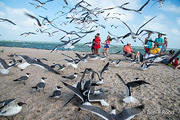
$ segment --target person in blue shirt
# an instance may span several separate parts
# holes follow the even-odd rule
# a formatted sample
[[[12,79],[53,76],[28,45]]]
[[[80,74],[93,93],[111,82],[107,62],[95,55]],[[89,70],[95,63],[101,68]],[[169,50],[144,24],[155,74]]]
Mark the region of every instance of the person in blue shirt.
[[[144,57],[148,52],[149,54],[149,52],[152,47],[152,43],[155,41],[152,41],[151,34],[150,32],[148,35],[149,36],[145,38],[145,45],[144,50],[145,48],[145,52]]]
[[[154,42],[155,42],[155,43],[158,47],[159,48],[161,49],[164,43],[164,39],[160,37],[162,37],[162,34],[158,34],[158,38],[156,38]]]

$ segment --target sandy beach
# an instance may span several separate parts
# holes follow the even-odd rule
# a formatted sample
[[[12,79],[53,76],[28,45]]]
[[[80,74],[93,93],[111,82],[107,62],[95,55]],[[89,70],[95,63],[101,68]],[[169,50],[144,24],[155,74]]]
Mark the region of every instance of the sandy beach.
[[[47,71],[37,66],[30,65],[26,69],[22,71],[18,67],[13,67],[10,71],[9,75],[0,75],[0,101],[6,99],[15,98],[19,101],[25,102],[28,105],[25,105],[20,113],[14,117],[14,120],[103,120],[99,117],[86,111],[78,111],[78,107],[80,104],[78,97],[71,102],[65,107],[63,107],[64,103],[74,94],[63,85],[61,81],[64,81],[72,85],[78,82],[80,79],[85,68],[91,68],[96,71],[100,71],[103,67],[109,61],[108,59],[102,60],[99,59],[95,61],[81,62],[80,63],[77,69],[70,67],[65,68],[65,70],[59,75]],[[133,120],[178,120],[180,117],[180,70],[175,70],[168,66],[161,64],[157,64],[157,66],[153,66],[145,71],[140,70],[140,64],[134,64],[127,61],[125,59],[122,55],[110,55],[110,59],[122,59],[119,68],[110,65],[109,70],[105,72],[104,77],[104,84],[96,88],[105,88],[105,93],[107,96],[106,100],[110,105],[109,107],[103,107],[98,103],[91,103],[95,106],[98,106],[109,112],[111,109],[111,105],[114,105],[115,105],[119,113],[125,108],[142,104],[146,105],[145,106],[144,111],[134,117]],[[42,61],[50,66],[54,63],[63,64],[67,63],[62,59],[68,58],[60,54],[62,53],[66,54],[75,58],[74,51],[57,51],[53,53],[50,53],[50,50],[32,49],[26,48],[4,47],[0,47],[0,50],[4,50],[0,54],[0,58],[4,58],[7,62],[9,58],[7,55],[13,54],[15,53],[19,55],[27,55],[32,58],[45,58],[49,61]],[[123,102],[122,100],[125,96],[126,92],[126,88],[123,84],[115,74],[115,73],[119,73],[126,82],[134,81],[138,77],[142,80],[148,81],[151,85],[145,85],[132,89],[132,95],[140,101],[136,104],[128,104]],[[33,92],[31,87],[35,85],[40,81],[41,77],[47,77],[46,82],[45,93],[41,92]],[[57,85],[62,86],[62,95],[60,99],[56,100],[48,98],[52,93],[55,89]],[[26,74],[27,73],[31,73],[30,78],[26,81],[26,85],[14,82],[13,80],[17,78]],[[63,75],[69,75],[76,72],[79,76],[74,80],[67,80],[61,77]],[[80,52],[76,52],[82,55],[87,53]],[[0,117],[0,120],[7,120],[3,117]],[[96,77],[95,80],[99,80]]]

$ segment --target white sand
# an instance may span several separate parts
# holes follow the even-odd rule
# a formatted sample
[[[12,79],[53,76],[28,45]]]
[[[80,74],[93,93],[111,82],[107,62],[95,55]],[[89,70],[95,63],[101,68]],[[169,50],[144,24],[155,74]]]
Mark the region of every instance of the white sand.
[[[96,71],[100,71],[103,67],[108,61],[108,60],[103,61],[99,60],[94,61],[90,61],[86,63],[80,63],[78,69],[74,69],[71,67],[66,68],[61,74],[64,75],[69,75],[75,72],[80,73],[77,79],[72,81],[66,80],[59,75],[46,71],[37,66],[31,66],[27,67],[24,71],[20,71],[17,67],[12,68],[8,76],[4,76],[0,75],[0,101],[6,99],[15,98],[20,101],[28,103],[23,108],[22,112],[15,116],[15,120],[101,120],[101,118],[89,112],[85,111],[78,111],[79,100],[75,99],[64,108],[62,106],[73,94],[70,90],[65,87],[60,81],[64,80],[70,84],[76,83],[81,77],[81,73],[86,67],[90,67]],[[133,119],[142,120],[178,120],[180,117],[180,70],[175,70],[165,65],[159,64],[145,71],[139,70],[140,64],[133,64],[123,60],[120,64],[119,68],[112,67],[111,65],[109,69],[104,75],[104,84],[96,88],[102,87],[109,92],[106,93],[107,97],[106,101],[111,105],[115,105],[119,112],[126,107],[135,106],[139,104],[144,104],[145,108],[142,112]],[[24,48],[0,47],[0,50],[4,50],[4,52],[0,53],[0,57],[8,61],[8,55],[14,53],[23,55],[27,55],[33,58],[48,58],[47,64],[50,65],[53,63],[65,64],[64,58],[67,58],[63,56],[62,57],[61,53],[67,54],[75,58],[75,54],[71,51],[57,51],[51,54],[49,50],[32,49]],[[139,88],[133,88],[132,91],[133,96],[139,100],[139,103],[130,105],[123,102],[122,100],[125,96],[126,90],[122,83],[114,73],[119,73],[126,82],[133,81],[136,76],[152,84],[151,85],[141,86],[139,90]],[[31,87],[35,85],[39,82],[41,77],[47,77],[45,90],[45,94],[42,92],[38,93],[33,93]],[[62,97],[56,101],[47,97],[51,95],[57,85],[62,86]],[[29,80],[26,83],[26,85],[16,83],[12,80],[24,75],[28,72],[31,73]],[[124,56],[115,55],[111,55],[110,58],[120,58],[124,59]],[[109,111],[111,110],[109,105],[109,107],[102,107],[104,110]],[[101,107],[100,103],[93,103],[93,105]],[[6,120],[6,118],[0,117],[0,120]],[[81,54],[83,53],[77,52]]]

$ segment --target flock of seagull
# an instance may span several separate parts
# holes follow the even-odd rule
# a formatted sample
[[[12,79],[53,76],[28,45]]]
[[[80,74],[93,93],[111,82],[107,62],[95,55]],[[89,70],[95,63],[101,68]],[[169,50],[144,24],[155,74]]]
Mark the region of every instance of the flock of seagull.
[[[101,8],[95,7],[84,0],[82,0],[76,4],[72,8],[68,7],[69,3],[65,0],[63,2],[67,5],[62,7],[66,10],[62,11],[62,10],[58,12],[58,16],[51,20],[46,16],[35,16],[29,13],[24,13],[27,17],[31,18],[35,23],[34,24],[36,28],[36,32],[32,32],[32,31],[21,33],[20,36],[24,36],[26,37],[30,35],[36,35],[38,31],[42,34],[46,34],[50,37],[54,36],[54,34],[61,34],[59,33],[60,31],[63,36],[59,39],[60,41],[60,45],[56,46],[53,50],[57,48],[62,46],[62,44],[67,44],[70,46],[65,48],[72,49],[75,47],[70,47],[77,43],[89,34],[93,33],[97,30],[101,28],[107,30],[109,34],[113,37],[112,40],[121,41],[124,45],[124,39],[130,36],[133,38],[136,43],[136,38],[141,41],[144,46],[144,42],[141,39],[143,36],[149,33],[156,33],[164,35],[166,35],[166,34],[152,30],[142,29],[145,25],[152,21],[156,16],[152,18],[138,28],[137,32],[133,32],[129,26],[128,25],[128,24],[121,20],[122,13],[116,13],[111,11],[115,9],[120,9],[126,11],[141,13],[144,8],[148,5],[151,0],[147,0],[139,9],[127,8],[126,6],[130,4],[129,2],[124,3],[121,5],[108,8]],[[102,24],[102,19],[105,21],[115,19],[119,21],[127,27],[129,31],[127,34],[121,36],[112,34],[107,28],[105,24]],[[58,27],[59,25],[55,23],[55,21],[65,16],[66,21],[64,21],[60,24],[68,25],[66,24],[72,25],[70,24],[75,25],[75,30],[71,31],[67,31]],[[32,2],[28,3],[32,5],[36,8],[41,8],[48,9],[43,6],[50,3],[56,0],[47,0],[43,2],[39,0],[32,0],[35,2]],[[5,18],[0,18],[0,22],[8,22],[12,24],[12,25],[16,25],[13,21]],[[116,29],[120,27],[112,24],[111,27]],[[163,0],[156,0],[156,2],[159,1],[159,2],[163,2]],[[69,44],[74,44],[72,45]]]
[[[109,19],[119,19],[128,29],[130,32],[122,36],[113,35],[109,31],[108,33],[115,38],[112,40],[117,40],[123,42],[124,39],[130,36],[134,39],[138,38],[138,40],[141,40],[142,33],[146,34],[149,33],[161,33],[156,31],[143,29],[141,30],[146,24],[153,20],[156,16],[152,18],[138,28],[137,32],[133,32],[129,26],[123,21],[117,17],[107,17],[111,14],[123,15],[119,13],[111,13],[110,11],[113,9],[121,9],[126,11],[130,11],[140,13],[146,6],[151,0],[147,0],[139,9],[127,8],[126,5],[130,4],[129,2],[121,5],[109,8],[99,8],[97,7],[93,8],[93,6],[84,0],[82,0],[67,12],[61,11],[57,13],[63,13],[59,17],[67,15],[66,19],[69,20],[64,22],[65,25],[73,23],[78,25],[78,27],[74,27],[80,31],[67,31],[60,28],[55,25],[54,21],[60,17],[51,20],[47,17],[39,16],[39,18],[35,16],[28,13],[25,13],[26,16],[37,22],[35,24],[37,28],[35,32],[46,33],[51,37],[59,32],[66,34],[60,38],[61,42],[60,44],[54,47],[51,51],[51,53],[55,51],[58,48],[64,47],[66,49],[73,49],[75,44],[77,43],[84,37],[91,33],[95,32],[97,28],[101,28],[106,29],[106,26],[98,22],[98,18],[103,14],[108,11],[110,12],[104,17],[105,21]],[[140,105],[122,110],[120,113],[116,114],[116,106],[111,106],[112,110],[110,113],[106,112],[102,108],[96,107],[91,104],[94,102],[99,102],[103,106],[109,106],[109,103],[106,102],[105,90],[103,88],[95,89],[96,86],[101,86],[104,82],[104,77],[105,71],[109,70],[109,66],[112,65],[118,68],[121,61],[120,59],[109,59],[109,62],[105,64],[100,72],[96,71],[91,68],[87,68],[81,73],[83,74],[80,80],[77,84],[73,85],[69,84],[62,80],[63,85],[72,91],[75,94],[63,105],[65,106],[71,101],[78,98],[81,100],[79,110],[89,111],[95,114],[104,119],[109,120],[123,120],[132,119],[136,115],[143,111],[145,105]],[[81,55],[77,53],[75,53],[77,57],[75,58],[62,53],[63,56],[65,57],[66,65],[63,65],[55,63],[51,65],[44,63],[44,61],[49,61],[45,58],[32,58],[26,55],[20,55],[14,54],[8,55],[11,61],[8,64],[5,59],[0,58],[0,66],[2,67],[0,70],[0,74],[7,75],[9,74],[11,68],[18,67],[22,71],[31,65],[39,66],[41,68],[58,75],[61,75],[61,71],[62,71],[68,66],[70,66],[77,70],[79,62],[87,62],[90,60],[98,60],[96,59],[105,60],[107,57],[89,54],[85,54]],[[22,106],[27,103],[17,102],[15,98],[0,101],[0,117],[3,116],[7,117],[12,116],[12,117],[19,113],[22,109]],[[126,97],[124,97],[123,101],[128,104],[131,103],[135,103],[139,100],[132,96],[131,92],[131,88],[137,87],[143,85],[151,85],[147,82],[138,78],[134,81],[130,82],[125,82],[121,76],[117,72],[116,75],[124,85],[126,88]],[[156,62],[162,61],[166,56],[157,56],[149,58],[140,66],[144,70],[151,66]],[[32,87],[32,91],[43,91],[46,86],[46,77],[42,77],[39,83]],[[30,4],[37,8],[42,8],[46,10],[45,5],[55,0],[48,0],[44,2],[38,0],[34,0],[28,4]],[[20,77],[13,80],[15,82],[23,83],[25,86],[27,81],[31,75],[31,73],[26,73],[25,75]],[[56,86],[56,90],[48,97],[52,98],[57,99],[61,97],[61,86]],[[61,76],[62,78],[72,80],[76,79],[79,73],[75,73],[68,76]],[[0,18],[0,22],[8,22],[15,26],[16,24],[10,20],[5,18]],[[19,35],[22,36],[36,35],[38,33],[32,32],[25,32]],[[64,1],[67,6],[63,8],[68,8],[69,3],[65,0]],[[48,30],[54,28],[56,30],[50,33]],[[91,46],[92,42],[88,42],[83,44],[85,45],[90,44]],[[95,81],[95,74],[98,78],[98,81]],[[120,26],[110,25],[115,28],[117,28]],[[47,28],[44,26],[51,26],[52,28]],[[63,39],[68,38],[68,41]],[[84,78],[89,75],[89,78]],[[160,34],[165,35],[164,32]],[[161,2],[163,0],[158,0]]]
[[[91,68],[85,68],[84,72],[78,73],[74,73],[70,75],[65,76],[60,73],[69,66],[76,70],[78,68],[78,64],[82,62],[86,62],[95,60],[99,59],[103,61],[106,59],[104,56],[100,56],[89,54],[85,54],[79,55],[81,54],[75,53],[77,58],[74,58],[63,53],[62,54],[63,56],[68,58],[64,58],[64,61],[66,61],[66,65],[55,63],[51,65],[46,64],[45,61],[49,61],[45,58],[32,58],[26,55],[11,54],[7,56],[11,58],[8,64],[4,59],[0,58],[0,65],[3,69],[0,69],[0,74],[7,75],[9,74],[11,68],[16,67],[22,71],[29,66],[37,66],[45,70],[60,76],[66,80],[72,80],[76,79],[78,75],[82,73],[82,77],[81,77],[80,81],[73,85],[70,84],[65,81],[61,81],[63,85],[73,92],[74,94],[64,105],[64,107],[70,102],[74,99],[80,99],[80,107],[79,105],[80,110],[84,110],[89,111],[105,119],[112,120],[121,120],[130,119],[144,110],[144,105],[141,105],[134,107],[129,108],[124,110],[118,114],[115,114],[115,106],[112,106],[112,111],[110,114],[106,112],[102,109],[98,107],[93,106],[92,103],[97,102],[104,106],[109,106],[109,103],[106,102],[106,97],[104,88],[96,89],[96,86],[101,86],[106,78],[103,77],[106,71],[110,69],[110,65],[119,68],[121,61],[121,59],[110,59],[104,66],[101,71],[96,71]],[[4,117],[14,116],[19,113],[22,109],[22,105],[27,104],[23,102],[17,102],[15,98],[11,98],[6,100],[0,101],[0,116],[6,116]],[[139,101],[131,94],[131,89],[143,85],[151,85],[147,82],[136,77],[135,80],[130,82],[126,82],[117,72],[116,74],[117,78],[123,83],[126,88],[126,97],[124,97],[123,101],[128,104],[132,103],[136,103]],[[42,77],[39,83],[33,86],[32,87],[32,91],[39,91],[39,92],[43,91],[46,86],[46,77]],[[15,79],[12,81],[22,84],[26,85],[26,81],[28,80],[32,73],[26,73],[25,75]],[[61,98],[61,90],[62,86],[56,86],[56,90],[52,92],[53,93],[48,97],[56,99]],[[140,66],[144,66],[143,64],[148,64],[146,63],[153,64],[151,63],[162,61],[165,56],[157,56],[148,59]],[[95,75],[99,79],[95,81]]]

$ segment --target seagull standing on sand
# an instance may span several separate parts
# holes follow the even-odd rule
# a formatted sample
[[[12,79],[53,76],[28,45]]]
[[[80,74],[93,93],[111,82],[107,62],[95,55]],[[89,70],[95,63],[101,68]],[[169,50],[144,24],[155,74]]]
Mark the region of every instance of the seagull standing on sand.
[[[55,91],[53,92],[51,96],[48,97],[53,98],[57,99],[60,98],[61,94],[61,88],[63,87],[57,86]]]
[[[74,73],[74,74],[67,76],[61,76],[66,79],[72,80],[77,78],[77,74],[79,73]]]
[[[140,105],[138,106],[125,109],[121,112],[117,114],[116,115],[116,110],[114,106],[110,107],[112,108],[112,111],[109,113],[108,113],[100,108],[98,107],[87,105],[81,105],[80,107],[80,111],[81,109],[84,110],[85,110],[97,115],[102,118],[106,120],[129,120],[133,118],[135,118],[133,117],[143,111],[144,107],[144,105]]]
[[[20,111],[21,113],[22,107],[23,105],[27,103],[19,102],[17,103],[15,99],[9,99],[7,100],[0,101],[0,106],[1,104],[0,111],[0,116],[8,117],[12,117],[13,119],[13,116],[17,115]]]
[[[25,81],[28,80],[30,73],[26,73],[26,75],[25,76],[21,76],[21,77],[14,80],[12,81],[18,82],[16,81],[20,82],[24,82],[23,83],[25,86]]]
[[[44,80],[48,78],[42,77],[41,80],[36,86],[32,87],[33,91],[39,91],[39,93],[42,88],[44,93],[44,89],[46,84]]]

